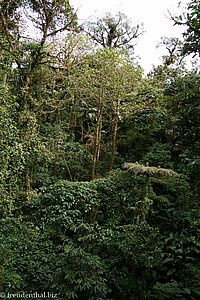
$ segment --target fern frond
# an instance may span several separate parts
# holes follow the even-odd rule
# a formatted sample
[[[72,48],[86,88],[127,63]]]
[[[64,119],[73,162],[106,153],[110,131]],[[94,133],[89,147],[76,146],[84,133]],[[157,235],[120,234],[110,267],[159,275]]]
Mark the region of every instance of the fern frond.
[[[162,203],[169,203],[169,199],[166,197],[162,195],[158,196],[156,196],[152,197],[156,200],[157,200]]]
[[[174,171],[170,169],[159,168],[155,167],[146,167],[140,164],[136,163],[124,163],[123,167],[124,169],[128,169],[128,171],[132,171],[136,173],[142,173],[146,175],[150,176],[157,175],[170,177],[168,176],[174,176],[178,177],[180,175]]]

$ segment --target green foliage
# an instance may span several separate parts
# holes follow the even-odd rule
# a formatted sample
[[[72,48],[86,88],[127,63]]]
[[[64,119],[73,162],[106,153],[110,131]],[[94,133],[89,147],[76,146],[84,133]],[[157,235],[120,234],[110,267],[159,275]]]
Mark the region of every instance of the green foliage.
[[[24,223],[16,219],[7,218],[2,220],[0,225],[1,255],[1,266],[3,274],[0,280],[2,286],[5,292],[18,293],[23,291],[28,292],[35,292],[37,286],[37,291],[43,292],[46,287],[46,283],[55,271],[54,267],[55,263],[56,254],[53,248],[52,242],[45,237],[45,235],[40,232],[30,224]]]
[[[52,280],[52,285],[53,289],[58,291],[59,297],[62,299],[72,299],[76,298],[89,299],[106,299],[105,295],[106,295],[108,289],[106,283],[105,274],[106,270],[102,261],[100,257],[89,252],[84,250],[83,246],[77,245],[73,240],[69,239],[65,240],[63,252],[60,256],[60,260],[56,263],[56,271]]]
[[[87,180],[91,179],[90,178],[90,174],[88,174],[88,169],[90,169],[92,165],[92,156],[87,147],[77,142],[67,142],[69,143],[65,143],[63,151],[72,177],[74,181]],[[58,172],[59,172],[61,176],[62,174],[61,170],[63,169],[63,159],[60,155],[60,160],[57,161],[56,166],[58,168]],[[62,178],[65,178],[66,175],[63,174]],[[66,172],[66,165],[65,167],[65,174]],[[66,177],[69,178],[69,176]]]
[[[199,72],[186,72],[182,66],[176,67],[179,57],[176,52],[180,44],[177,39],[163,40],[173,57],[166,57],[163,66],[155,67],[146,78],[142,73],[141,67],[135,63],[132,52],[122,48],[130,48],[129,42],[138,35],[138,28],[132,28],[125,17],[120,12],[116,18],[109,16],[92,25],[94,37],[100,38],[104,49],[96,49],[94,44],[85,35],[78,31],[76,16],[67,1],[4,1],[0,5],[0,77],[0,224],[0,292],[13,293],[50,292],[56,294],[59,300],[72,299],[117,299],[198,299],[200,294],[200,272],[199,255],[200,251],[199,178]],[[23,24],[23,9],[36,27],[37,36],[28,36]],[[196,1],[189,3],[188,26],[199,27],[195,20],[198,7]],[[185,35],[189,48],[186,52],[198,53],[193,43],[196,38],[190,30]],[[126,167],[133,172],[116,169],[108,174],[108,170],[122,166],[127,161]],[[59,33],[70,30],[67,35]]]
[[[189,299],[188,297],[190,297],[190,299],[195,299],[196,298],[191,297],[191,293],[190,289],[186,288],[183,288],[177,281],[173,280],[170,281],[170,282],[163,284],[161,284],[157,282],[154,287],[153,287],[156,292],[156,294],[151,298],[158,299],[169,299],[173,297],[173,299]]]
[[[172,81],[168,86],[165,91],[167,103],[167,107],[169,111],[170,128],[173,128],[170,133],[177,150],[185,152],[189,155],[198,155],[199,151],[199,130],[198,130],[200,122],[199,113],[200,106],[199,105],[199,99],[200,95],[198,86],[199,86],[199,73],[192,73],[182,77],[178,78]],[[169,125],[168,128],[169,131]]]
[[[145,223],[136,226],[132,226],[132,219],[128,208],[133,200],[134,183],[132,174],[121,172],[115,172],[109,178],[97,180],[93,182],[74,182],[60,181],[43,191],[42,195],[32,199],[28,203],[24,203],[20,209],[23,222],[12,219],[4,220],[5,225],[2,231],[2,238],[6,256],[10,250],[10,260],[6,259],[7,265],[19,275],[23,284],[21,290],[34,290],[35,285],[42,292],[41,281],[44,288],[58,294],[61,299],[76,297],[86,299],[111,299],[118,294],[122,297],[128,297],[129,293],[136,295],[144,295],[147,287],[143,291],[143,284],[146,277],[151,278],[151,271],[153,267],[158,266],[161,256],[161,244],[158,238],[159,232]],[[132,191],[127,189],[121,190],[125,183],[131,187]],[[4,276],[4,286],[9,285],[8,280]],[[13,283],[12,291],[19,292],[16,288]],[[35,259],[41,249],[40,259]],[[143,268],[145,274],[141,273],[139,265]],[[139,277],[140,283],[136,283]],[[32,284],[28,286],[30,279]],[[20,257],[19,253],[24,253]],[[40,249],[39,243],[42,243]],[[48,256],[46,251],[48,248]]]
[[[127,17],[127,16],[120,12],[115,16],[113,16],[108,12],[105,17],[97,19],[95,22],[90,22],[86,31],[91,38],[98,44],[104,47],[113,48],[125,48],[129,49],[133,48],[133,42],[141,33],[138,28],[143,26],[137,24],[137,26],[131,26],[130,22]]]
[[[115,299],[139,299],[145,297],[148,289],[147,285],[150,285],[153,279],[153,269],[160,264],[161,244],[159,240],[159,234],[157,230],[149,226],[145,223],[141,223],[140,225],[115,226],[111,229],[104,230],[104,234],[101,236],[99,241],[100,245],[100,252],[102,254],[107,265],[107,275],[106,277],[110,287],[112,290],[111,297]]]
[[[200,186],[200,180],[199,176],[200,168],[200,158],[198,157],[194,158],[189,159],[189,162],[187,159],[188,165],[189,176],[191,184],[194,197],[194,201],[195,200],[197,205],[199,205]]]
[[[144,155],[143,160],[142,158],[142,163],[146,165],[149,164],[147,165],[155,166],[163,168],[172,168],[173,170],[172,153],[172,145],[168,143],[167,144],[155,143],[150,147],[150,148],[148,153]]]
[[[144,196],[146,183],[143,175],[136,176],[127,172],[115,171],[108,177],[89,182],[78,182],[60,181],[43,189],[42,194],[31,199],[20,207],[22,221],[14,221],[14,219],[3,220],[4,225],[1,231],[3,244],[2,257],[6,257],[3,267],[4,276],[2,282],[5,290],[10,284],[13,292],[28,291],[34,291],[35,285],[39,291],[48,290],[58,294],[60,299],[80,298],[85,299],[127,299],[158,298],[162,292],[166,297],[179,295],[182,286],[181,296],[185,296],[188,289],[193,291],[191,295],[197,295],[199,290],[197,284],[199,269],[195,259],[198,254],[199,248],[198,228],[199,224],[198,218],[194,218],[195,210],[191,213],[178,210],[178,207],[183,207],[181,192],[183,191],[183,185],[178,178],[175,186],[174,177],[172,182],[152,182],[157,193],[159,185],[165,188],[165,197],[167,201],[158,201],[152,190],[150,195],[155,201],[146,222],[141,222],[136,225],[132,223],[133,217],[130,207],[135,205]],[[196,274],[191,287],[189,287],[191,272],[195,269]],[[180,199],[181,206],[177,206],[173,199]],[[183,278],[187,279],[183,285]],[[179,271],[180,275],[175,276]]]
[[[200,291],[199,289],[200,267],[199,261],[197,258],[200,252],[199,233],[199,223],[200,225],[199,212],[196,216],[196,209],[189,212],[176,211],[174,209],[170,216],[170,221],[173,225],[170,233],[165,229],[165,235],[163,236],[164,244],[162,256],[163,258],[162,265],[159,270],[160,273],[157,278],[157,281],[153,288],[154,292],[152,298],[167,299],[171,297],[175,299],[181,298],[182,299],[198,299]]]
[[[13,208],[13,201],[15,193],[18,189],[17,182],[17,178],[18,170],[22,165],[21,160],[23,160],[23,153],[20,153],[20,145],[17,127],[17,125],[14,119],[16,115],[16,107],[15,98],[10,94],[8,89],[0,86],[0,120],[1,118],[0,127],[0,183],[0,191],[1,201],[0,199],[1,214],[3,215],[11,212]]]
[[[153,82],[153,80],[148,79],[144,78],[135,90],[130,93],[127,93],[122,102],[122,118],[120,124],[119,134],[118,141],[118,145],[119,153],[123,153],[121,155],[127,159],[124,161],[137,161],[142,159],[152,145],[157,142],[162,143],[165,138],[164,133],[164,126],[166,118],[166,111],[163,105],[162,99],[164,90],[159,81]]]
[[[187,26],[186,30],[183,34],[184,40],[184,45],[182,51],[183,55],[187,55],[193,53],[191,54],[198,55],[200,52],[199,44],[200,34],[200,5],[199,0],[191,0],[187,5],[187,10],[184,14],[179,16],[173,17],[173,22],[174,20],[175,24]]]

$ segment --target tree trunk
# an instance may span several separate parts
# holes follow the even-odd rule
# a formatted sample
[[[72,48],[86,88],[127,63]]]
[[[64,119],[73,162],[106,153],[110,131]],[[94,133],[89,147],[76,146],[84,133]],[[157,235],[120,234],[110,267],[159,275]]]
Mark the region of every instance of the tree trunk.
[[[114,161],[115,149],[116,142],[117,132],[118,127],[119,113],[120,104],[121,98],[119,94],[118,96],[117,107],[116,112],[116,116],[114,125],[113,136],[112,150],[110,162],[109,171],[112,171]]]
[[[67,163],[63,152],[61,152],[61,154],[62,156],[66,167],[71,181],[73,181],[70,170],[69,169],[68,164]]]
[[[96,130],[95,145],[93,158],[92,173],[91,179],[94,179],[95,177],[95,170],[97,157],[100,141],[101,134],[102,122],[102,114],[103,110],[102,97],[102,92],[100,91],[99,103],[98,112],[98,116]]]
[[[3,87],[7,86],[6,85],[7,79],[7,71],[4,75],[3,80]]]
[[[101,135],[102,129],[102,112],[100,118],[99,133],[99,139],[97,153],[97,160],[99,160],[100,156],[101,141],[101,137],[102,133]]]

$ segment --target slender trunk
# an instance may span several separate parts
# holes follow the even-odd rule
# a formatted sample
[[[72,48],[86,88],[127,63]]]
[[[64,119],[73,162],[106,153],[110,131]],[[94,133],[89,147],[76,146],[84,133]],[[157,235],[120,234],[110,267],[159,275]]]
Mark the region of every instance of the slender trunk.
[[[24,96],[24,103],[25,103],[27,98],[29,87],[30,79],[32,68],[32,61],[30,56],[29,66],[28,73],[26,77],[26,81],[25,86],[23,90]]]
[[[81,120],[81,139],[82,143],[84,139],[84,131],[83,124],[83,120]]]
[[[97,148],[97,160],[99,160],[100,156],[101,141],[102,129],[102,114],[101,112],[100,118],[99,133],[98,150]]]
[[[53,104],[55,101],[54,93],[55,85],[55,79],[53,79],[53,81],[51,93],[52,95],[51,96],[52,100],[51,98]]]
[[[101,130],[102,110],[103,112],[102,96],[102,92],[100,91],[99,103],[98,112],[98,116],[96,130],[95,145],[93,159],[92,171],[92,175],[91,178],[94,179],[95,177],[95,171],[97,156],[99,146],[100,142]]]
[[[38,121],[38,127],[36,135],[39,135],[41,122],[42,112],[42,106],[40,112],[40,113]]]
[[[118,99],[116,113],[116,117],[114,125],[113,136],[112,150],[110,162],[109,171],[112,171],[114,161],[115,149],[116,142],[117,132],[118,127],[119,113],[120,103],[121,99],[120,95],[118,95]]]
[[[73,180],[71,174],[71,173],[68,166],[63,152],[61,154],[63,158],[65,165],[69,174],[70,180],[72,181]]]
[[[5,73],[3,79],[3,87],[7,86],[6,85],[7,79],[7,73]]]
[[[26,173],[27,185],[27,189],[30,193],[31,189],[30,178],[28,174],[28,169]]]
[[[77,123],[77,109],[78,105],[77,101],[78,102],[76,94],[74,92],[73,101],[73,106],[71,116],[72,114],[71,124],[72,122],[72,133],[74,134]]]

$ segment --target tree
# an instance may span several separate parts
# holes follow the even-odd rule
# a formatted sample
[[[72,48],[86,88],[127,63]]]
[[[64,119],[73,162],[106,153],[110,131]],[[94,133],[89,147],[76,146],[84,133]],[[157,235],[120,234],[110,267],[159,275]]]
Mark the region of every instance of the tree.
[[[163,56],[163,60],[164,66],[169,66],[175,64],[181,65],[183,59],[182,50],[183,43],[181,42],[179,38],[173,37],[172,38],[162,37],[160,42],[157,47],[162,46],[164,46],[168,52],[168,55]]]
[[[166,86],[165,93],[166,104],[167,108],[169,121],[168,122],[168,131],[170,125],[171,131],[171,138],[172,138],[177,150],[190,156],[194,156],[199,154],[200,148],[200,142],[199,144],[200,136],[199,132],[200,122],[200,108],[199,99],[200,95],[199,84],[200,79],[198,73],[194,72],[195,73],[189,73],[184,76],[175,78],[173,81]]]
[[[177,177],[180,175],[174,171],[170,169],[146,166],[136,163],[124,163],[123,168],[128,170],[129,171],[134,172],[137,174],[143,174],[146,176],[145,183],[145,189],[144,198],[140,201],[138,201],[132,209],[136,211],[136,215],[138,214],[137,213],[141,214],[141,218],[144,222],[145,220],[146,214],[148,213],[152,204],[153,204],[151,198],[151,181],[154,176],[163,177],[168,177],[173,176]],[[140,221],[140,217],[139,216],[138,221]],[[139,212],[138,213],[138,208],[139,208]]]
[[[80,137],[80,132],[82,141],[86,140],[86,138],[90,138],[91,142],[88,145],[93,153],[92,179],[95,175],[96,163],[101,160],[104,161],[104,171],[112,170],[115,156],[116,146],[116,140],[121,106],[121,102],[125,95],[127,93],[134,89],[140,83],[142,76],[142,71],[140,67],[133,64],[133,62],[126,50],[104,48],[106,49],[99,49],[96,53],[85,56],[85,60],[75,69],[75,73],[70,76],[70,80],[72,84],[71,91],[73,91],[74,103],[73,105],[75,110],[76,118],[76,125]],[[65,78],[69,83],[69,76]]]
[[[77,18],[68,2],[64,0],[49,1],[41,0],[16,1],[8,0],[0,2],[0,45],[1,49],[0,68],[0,73],[2,76],[2,81],[3,91],[9,91],[15,104],[15,114],[11,114],[16,128],[16,133],[19,139],[13,149],[17,148],[14,155],[8,152],[7,162],[12,161],[15,156],[16,163],[16,181],[21,190],[26,190],[31,191],[32,187],[32,180],[33,176],[37,171],[38,161],[42,162],[43,166],[55,156],[55,153],[50,151],[49,143],[45,144],[39,135],[41,120],[46,115],[61,110],[64,101],[68,96],[66,92],[63,95],[63,90],[58,91],[60,87],[58,83],[60,79],[58,75],[52,66],[59,66],[59,57],[51,57],[48,53],[48,49],[52,48],[54,41],[58,36],[62,37],[66,31],[78,31]],[[11,186],[12,176],[7,172],[8,176],[5,181]],[[5,98],[5,92],[0,95],[3,102]],[[56,141],[58,144],[58,137]],[[46,159],[44,158],[47,153]]]
[[[76,16],[68,2],[64,0],[51,1],[39,0],[19,1],[14,6],[12,0],[4,1],[0,4],[0,12],[1,34],[3,38],[1,40],[1,45],[5,52],[12,57],[17,67],[16,69],[16,73],[18,81],[16,84],[16,90],[19,104],[21,109],[23,109],[27,101],[28,90],[31,84],[31,78],[34,71],[40,64],[45,64],[48,60],[45,50],[45,46],[46,42],[52,42],[52,38],[61,33],[67,30],[77,29]],[[34,36],[24,27],[27,22],[30,22],[30,28],[36,27],[35,28],[39,36]]]
[[[187,5],[187,10],[184,14],[177,16],[172,16],[172,20],[174,21],[175,25],[179,25],[186,26],[186,30],[183,34],[184,40],[184,44],[182,50],[182,54],[185,55],[192,54],[196,55],[200,55],[200,4],[199,0],[191,0]]]
[[[119,12],[116,16],[113,16],[108,12],[104,18],[97,19],[96,22],[92,22],[88,24],[88,28],[86,30],[87,34],[98,44],[104,47],[113,48],[125,48],[129,49],[134,47],[134,42],[138,37],[138,36],[142,34],[142,30],[140,33],[140,28],[142,28],[142,25],[137,25],[132,27],[130,22],[127,17],[127,16]]]

